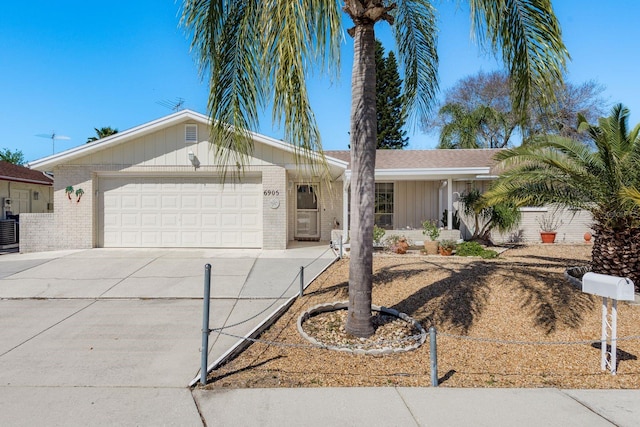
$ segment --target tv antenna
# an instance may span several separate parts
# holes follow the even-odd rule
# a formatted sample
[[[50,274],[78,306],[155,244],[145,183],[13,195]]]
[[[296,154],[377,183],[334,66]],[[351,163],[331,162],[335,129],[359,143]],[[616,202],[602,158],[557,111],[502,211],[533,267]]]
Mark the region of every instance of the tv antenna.
[[[185,103],[185,99],[178,97],[173,101],[169,100],[165,100],[157,101],[156,104],[160,105],[173,111],[173,112],[177,112],[183,109],[184,103]]]
[[[55,154],[55,140],[70,140],[71,138],[67,136],[63,135],[59,135],[54,132],[56,131],[53,131],[49,134],[38,134],[34,136],[51,139],[52,143],[52,154]]]

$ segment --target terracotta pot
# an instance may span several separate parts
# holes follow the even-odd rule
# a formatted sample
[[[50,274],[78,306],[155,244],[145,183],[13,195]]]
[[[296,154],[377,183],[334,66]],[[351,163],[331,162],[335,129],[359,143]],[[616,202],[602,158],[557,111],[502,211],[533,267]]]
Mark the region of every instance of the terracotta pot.
[[[440,254],[443,256],[451,256],[453,252],[453,249],[448,249],[440,248]]]
[[[425,253],[428,255],[434,255],[438,254],[438,242],[436,241],[428,241],[424,240],[424,245]]]
[[[592,236],[590,232],[586,232],[584,235],[585,244],[586,243],[590,243]]]
[[[403,240],[400,240],[395,246],[395,252],[398,254],[406,254],[407,250],[408,250],[409,246],[407,242]]]
[[[556,234],[557,234],[555,231],[551,232],[547,232],[541,231],[540,234],[542,242],[543,243],[548,243],[550,244],[555,242]]]

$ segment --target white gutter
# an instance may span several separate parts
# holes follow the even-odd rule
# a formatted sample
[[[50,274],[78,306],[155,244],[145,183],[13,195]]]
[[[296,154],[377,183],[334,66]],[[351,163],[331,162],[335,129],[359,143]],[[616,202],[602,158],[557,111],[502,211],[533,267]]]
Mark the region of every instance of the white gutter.
[[[51,182],[34,180],[30,179],[19,178],[7,176],[0,176],[0,180],[15,182],[29,183],[36,184],[51,186],[54,184]]]

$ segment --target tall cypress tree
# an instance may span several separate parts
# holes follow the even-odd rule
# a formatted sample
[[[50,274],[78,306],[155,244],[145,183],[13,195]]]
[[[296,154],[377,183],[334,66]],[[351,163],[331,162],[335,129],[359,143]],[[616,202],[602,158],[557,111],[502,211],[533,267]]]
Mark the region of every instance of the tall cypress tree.
[[[406,115],[403,106],[401,92],[402,80],[399,76],[397,62],[393,51],[390,51],[386,58],[384,48],[380,42],[376,40],[375,58],[376,64],[376,98],[377,120],[377,149],[402,149],[408,145],[408,137],[405,137],[406,131],[402,130],[406,120]]]

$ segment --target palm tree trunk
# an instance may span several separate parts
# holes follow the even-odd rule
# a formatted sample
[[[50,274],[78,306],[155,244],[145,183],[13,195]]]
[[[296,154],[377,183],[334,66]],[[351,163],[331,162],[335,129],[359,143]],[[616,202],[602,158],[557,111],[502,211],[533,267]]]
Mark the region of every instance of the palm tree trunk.
[[[351,235],[350,242],[351,248],[349,278],[349,305],[346,331],[358,337],[370,337],[374,332],[371,313],[372,293],[373,230],[374,218],[375,163],[377,131],[375,86],[376,82],[375,57],[375,39],[373,23],[368,24],[357,24],[353,32],[354,44],[354,59],[352,73],[351,135]]]
[[[595,234],[594,245],[592,251],[592,270],[597,273],[629,278],[634,282],[636,292],[640,291],[640,227],[634,227],[630,226],[615,230],[596,223],[593,227]]]

